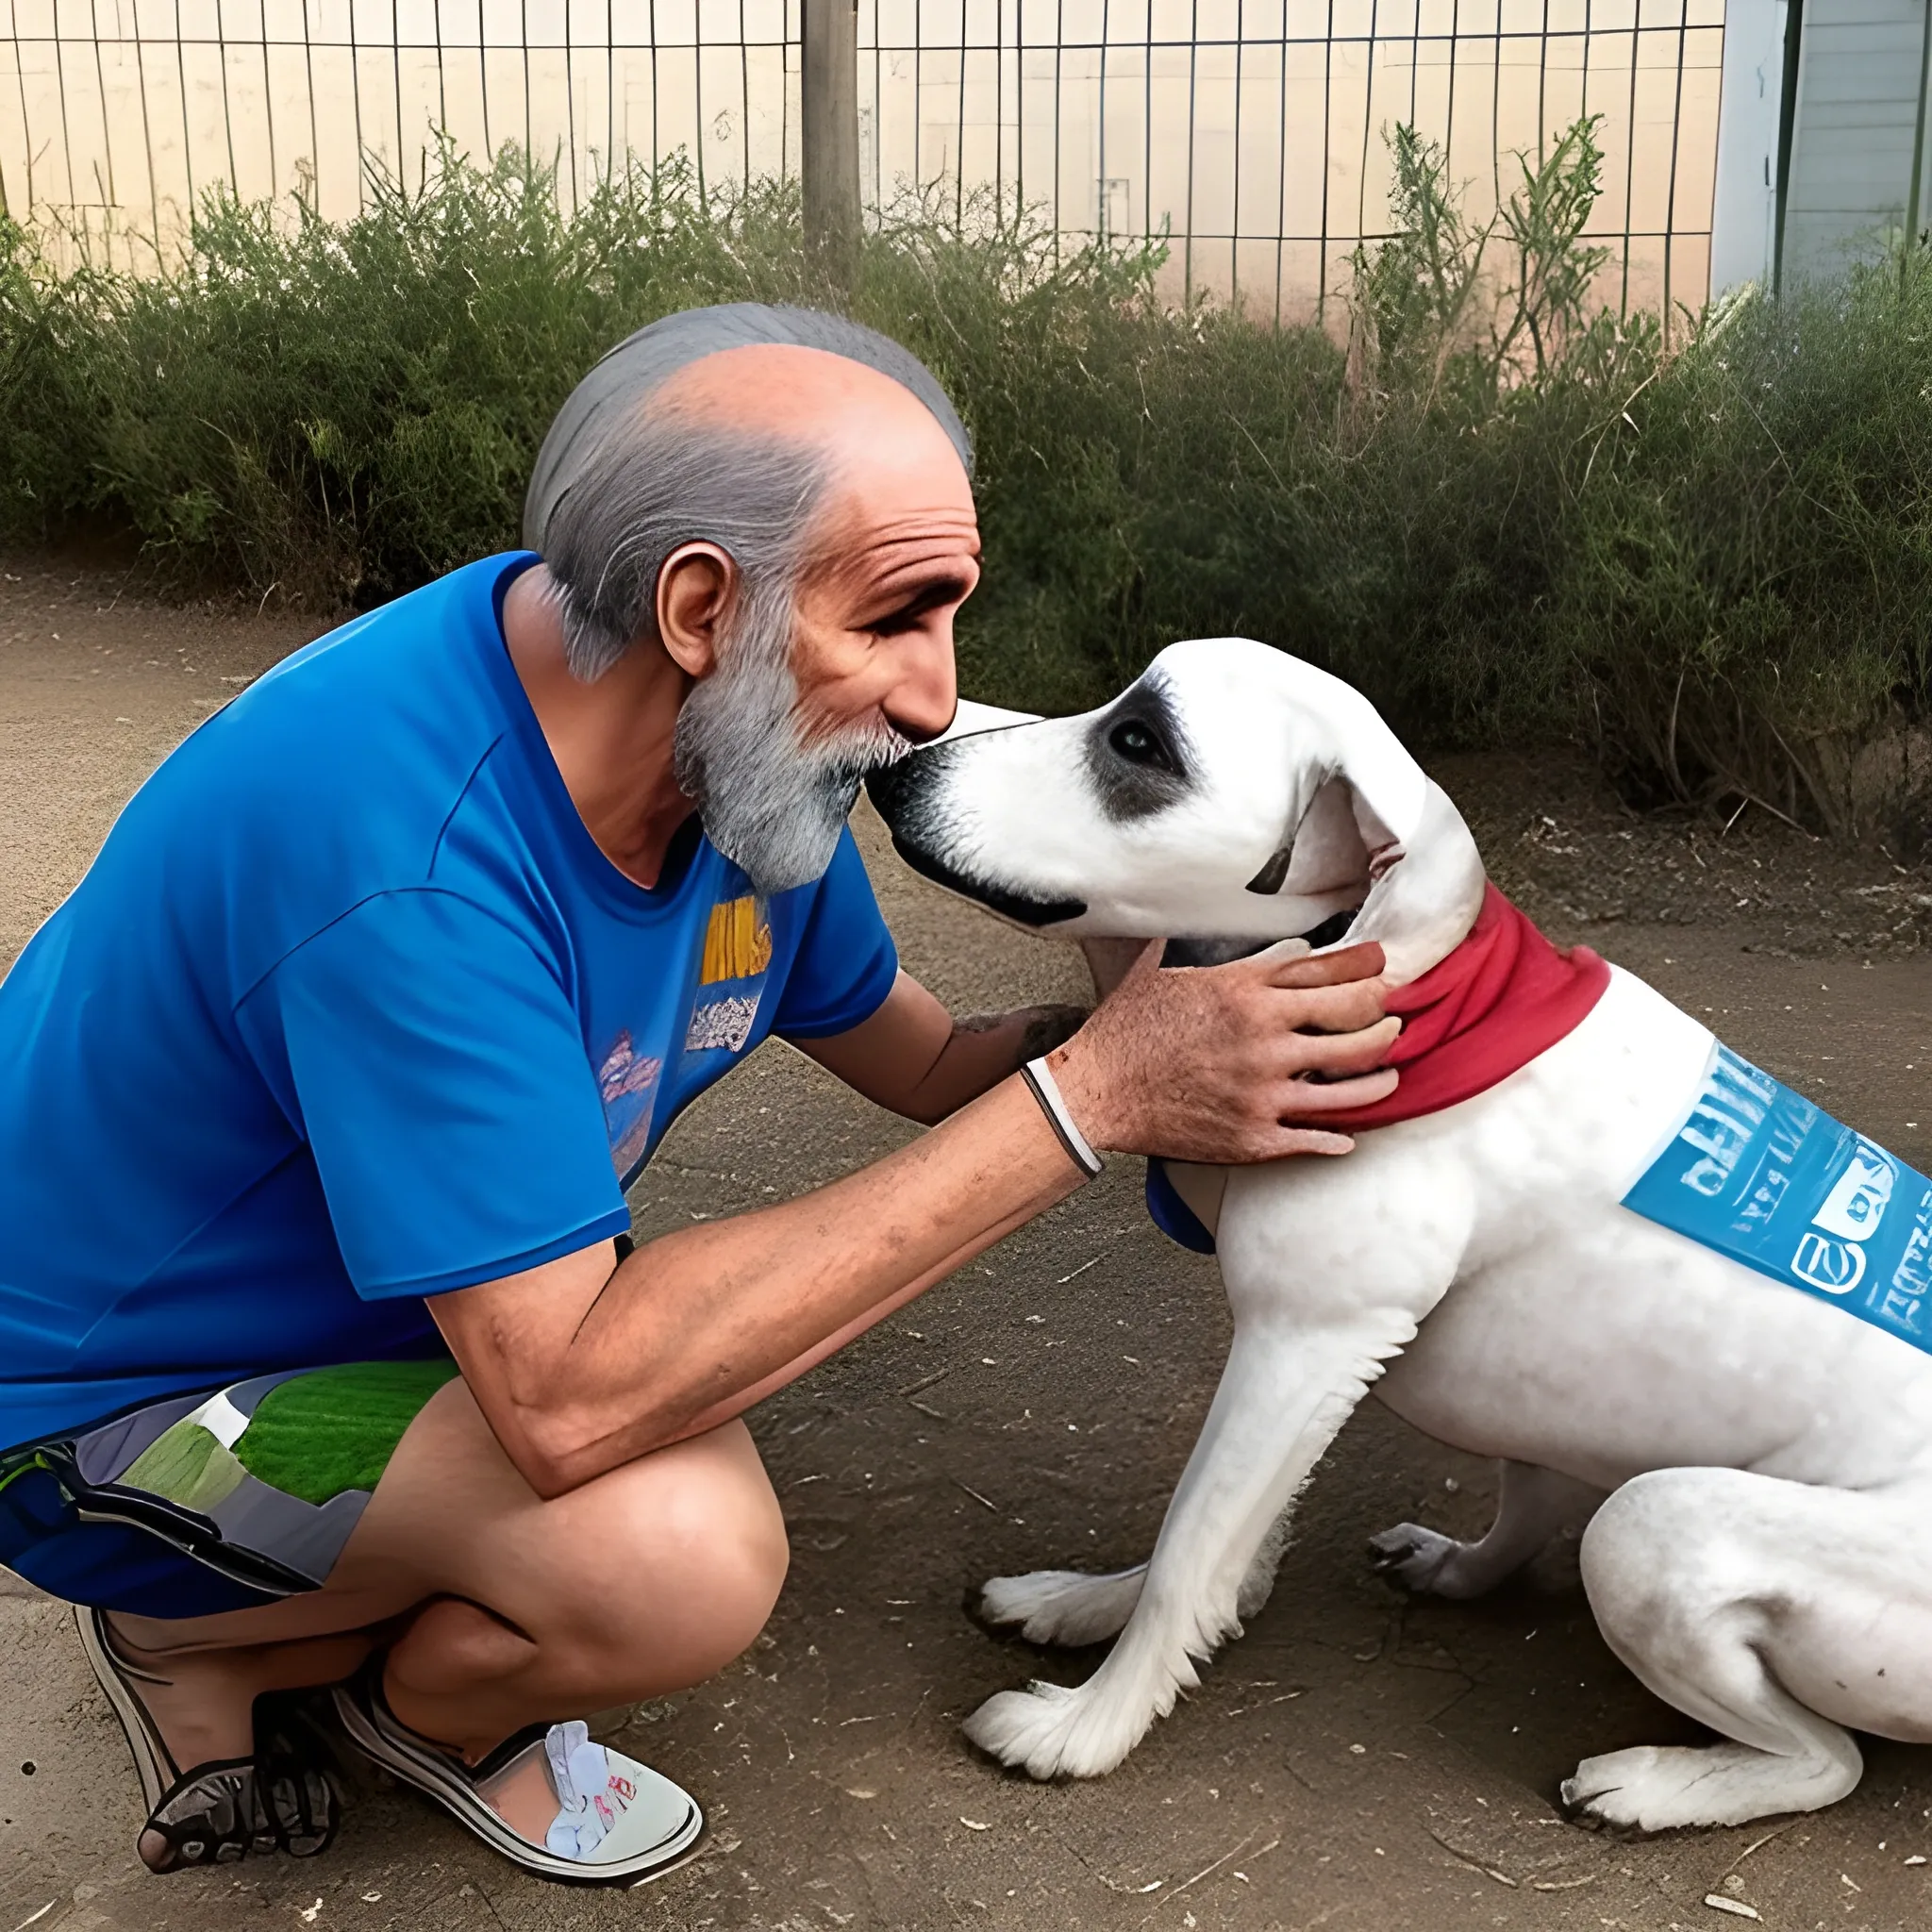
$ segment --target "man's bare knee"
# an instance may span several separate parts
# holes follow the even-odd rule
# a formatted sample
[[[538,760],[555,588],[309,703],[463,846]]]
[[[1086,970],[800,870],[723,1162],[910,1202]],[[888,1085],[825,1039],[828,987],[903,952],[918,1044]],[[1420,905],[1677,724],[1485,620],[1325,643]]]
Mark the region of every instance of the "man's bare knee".
[[[524,1614],[546,1649],[605,1659],[634,1658],[642,1676],[631,1694],[656,1694],[675,1681],[689,1684],[713,1674],[750,1646],[771,1613],[789,1566],[789,1545],[778,1503],[747,1435],[734,1424],[731,1441],[724,1430],[617,1471],[567,1498],[545,1555],[542,1600]]]
[[[713,1636],[713,1658],[706,1674],[714,1674],[751,1646],[771,1617],[789,1568],[789,1546],[780,1523],[774,1535],[768,1530],[732,1537],[697,1570]]]
[[[748,1648],[769,1618],[789,1570],[790,1547],[781,1510],[764,1470],[746,1440],[744,1453],[715,1456],[679,1488],[671,1522],[661,1526],[676,1547],[669,1555],[672,1574],[682,1576],[690,1601],[690,1623],[709,1631],[713,1671]]]

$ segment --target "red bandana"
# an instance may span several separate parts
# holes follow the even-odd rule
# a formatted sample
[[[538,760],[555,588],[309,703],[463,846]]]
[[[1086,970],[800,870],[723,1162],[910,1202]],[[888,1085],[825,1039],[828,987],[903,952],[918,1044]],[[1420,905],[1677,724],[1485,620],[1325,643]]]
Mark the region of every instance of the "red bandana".
[[[1395,1092],[1365,1108],[1311,1116],[1305,1124],[1350,1132],[1391,1124],[1450,1108],[1501,1082],[1571,1032],[1592,1008],[1608,984],[1609,967],[1590,948],[1558,949],[1492,884],[1487,884],[1482,908],[1471,932],[1448,957],[1415,981],[1388,994],[1386,1011],[1401,1016],[1405,1025],[1384,1064],[1401,1070]],[[1211,1253],[1212,1240],[1181,1200],[1158,1160],[1148,1162],[1148,1206],[1157,1224],[1184,1245]]]
[[[1592,1008],[1608,984],[1609,968],[1588,947],[1558,949],[1491,882],[1474,926],[1453,952],[1417,980],[1388,994],[1385,1010],[1403,1018],[1403,1030],[1383,1064],[1401,1070],[1400,1083],[1391,1096],[1363,1108],[1312,1117],[1307,1124],[1349,1132],[1393,1124],[1446,1108],[1496,1085],[1569,1034]]]

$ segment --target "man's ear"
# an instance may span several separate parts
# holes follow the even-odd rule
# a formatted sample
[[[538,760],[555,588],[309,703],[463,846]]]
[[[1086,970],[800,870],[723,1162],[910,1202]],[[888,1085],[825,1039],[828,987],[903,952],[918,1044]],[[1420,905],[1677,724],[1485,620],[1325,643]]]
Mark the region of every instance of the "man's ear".
[[[741,573],[730,555],[713,542],[693,541],[675,548],[661,567],[657,583],[655,612],[658,638],[669,656],[693,679],[705,677],[715,669],[724,630],[739,592]]]

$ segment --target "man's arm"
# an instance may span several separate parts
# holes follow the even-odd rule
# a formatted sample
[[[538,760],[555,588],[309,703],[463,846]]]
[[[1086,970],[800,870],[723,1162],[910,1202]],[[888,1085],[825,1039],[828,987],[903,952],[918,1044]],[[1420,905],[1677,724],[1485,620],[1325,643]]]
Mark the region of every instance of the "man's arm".
[[[1010,1075],[909,1146],[802,1199],[659,1238],[616,1265],[605,1241],[518,1275],[430,1298],[429,1307],[483,1412],[513,1462],[540,1495],[558,1495],[625,1461],[734,1416],[1076,1189],[1084,1178],[1023,1082]],[[1193,973],[1158,973],[1151,949],[1088,1024],[1048,1058],[1074,1120],[1096,1146],[1210,1161],[1248,1161],[1349,1149],[1348,1139],[1291,1123],[1378,1099],[1395,1085],[1393,1073],[1370,1073],[1386,1053],[1399,1023],[1380,1019],[1379,983],[1355,975],[1380,971],[1378,947],[1308,959],[1258,958]]]
[[[1032,1059],[1055,1050],[1074,1035],[1089,1016],[1086,1008],[1070,1006],[1043,1006],[957,1021],[932,993],[902,970],[884,1002],[868,1019],[842,1034],[797,1041],[803,1051],[867,1098],[905,1117],[930,1125],[944,1119]]]
[[[635,1457],[723,1422],[1077,1188],[1083,1180],[1024,1086],[1012,1080],[907,1148],[812,1193],[755,1212],[675,1232],[640,1247],[612,1270],[612,1247],[605,1241],[517,1276],[432,1298],[427,1304],[480,1406],[514,1464],[541,1495],[558,1495]]]

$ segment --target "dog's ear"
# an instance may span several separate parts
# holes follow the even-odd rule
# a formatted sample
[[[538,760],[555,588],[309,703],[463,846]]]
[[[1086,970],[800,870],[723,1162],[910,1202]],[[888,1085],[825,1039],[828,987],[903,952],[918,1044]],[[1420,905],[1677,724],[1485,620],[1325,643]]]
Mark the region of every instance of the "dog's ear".
[[[1374,881],[1400,860],[1422,818],[1428,788],[1425,774],[1366,698],[1341,681],[1295,659],[1282,658],[1298,724],[1314,727],[1295,749],[1302,759],[1282,842],[1245,887],[1248,891],[1271,896],[1284,889],[1298,850],[1304,855],[1296,884],[1336,869],[1344,853]]]
[[[1262,896],[1277,894],[1291,881],[1297,894],[1307,895],[1335,891],[1360,876],[1366,861],[1365,838],[1358,826],[1355,793],[1345,779],[1324,768],[1296,774],[1304,780],[1291,805],[1284,841],[1245,889]]]

